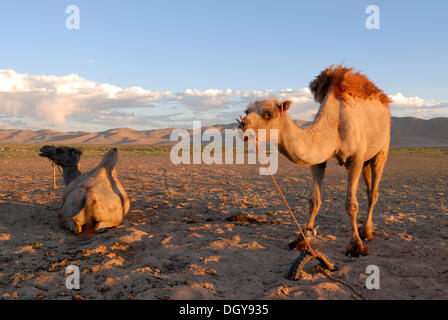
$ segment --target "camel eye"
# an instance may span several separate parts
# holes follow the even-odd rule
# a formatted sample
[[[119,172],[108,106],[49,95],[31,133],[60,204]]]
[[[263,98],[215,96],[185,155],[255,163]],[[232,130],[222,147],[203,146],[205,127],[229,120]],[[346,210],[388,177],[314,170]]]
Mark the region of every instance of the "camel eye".
[[[267,111],[264,113],[264,117],[268,119],[272,118],[273,116],[273,112],[271,111]]]

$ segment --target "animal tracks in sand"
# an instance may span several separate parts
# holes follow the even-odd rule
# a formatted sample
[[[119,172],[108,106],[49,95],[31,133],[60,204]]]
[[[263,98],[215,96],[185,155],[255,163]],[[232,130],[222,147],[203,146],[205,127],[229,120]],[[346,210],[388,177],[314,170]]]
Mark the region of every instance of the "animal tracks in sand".
[[[265,249],[265,247],[261,245],[257,242],[255,241],[247,243],[241,243],[241,239],[240,236],[236,235],[237,236],[232,237],[232,239],[226,239],[222,238],[217,240],[213,242],[209,245],[209,248],[215,249],[234,248],[242,248],[250,250]]]

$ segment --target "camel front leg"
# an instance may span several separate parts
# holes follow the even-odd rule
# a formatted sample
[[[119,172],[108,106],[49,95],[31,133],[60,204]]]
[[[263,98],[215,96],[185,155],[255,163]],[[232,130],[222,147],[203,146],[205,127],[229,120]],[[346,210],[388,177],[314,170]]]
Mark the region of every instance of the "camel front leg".
[[[363,161],[358,161],[355,159],[347,163],[348,175],[347,184],[347,188],[346,209],[349,215],[351,226],[351,233],[352,235],[350,243],[346,251],[346,255],[351,255],[356,257],[360,255],[369,255],[369,249],[363,245],[358,232],[357,223],[357,216],[359,209],[358,201],[356,196],[358,183],[360,178],[363,167]]]
[[[326,166],[326,162],[320,164],[311,166],[313,189],[309,201],[309,219],[305,226],[305,230],[304,231],[307,237],[311,237],[315,233],[314,227],[315,219],[320,209],[322,201],[321,200],[321,188]],[[300,250],[305,249],[306,243],[301,234],[297,239],[289,244],[289,248]]]
[[[321,188],[326,166],[326,163],[322,163],[322,164],[311,166],[312,177],[313,181],[313,190],[309,202],[310,205],[309,210],[309,219],[306,225],[306,233],[312,232],[317,214],[319,211],[322,203],[321,198]]]
[[[63,222],[63,227],[71,232],[76,235],[81,233],[83,229],[83,226],[86,222],[85,212],[85,208],[83,208],[78,214],[72,217],[66,218]]]

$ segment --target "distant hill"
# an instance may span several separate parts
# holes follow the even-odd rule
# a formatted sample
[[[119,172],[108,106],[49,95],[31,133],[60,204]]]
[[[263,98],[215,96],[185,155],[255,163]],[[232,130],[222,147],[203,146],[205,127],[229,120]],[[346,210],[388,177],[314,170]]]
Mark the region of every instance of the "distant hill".
[[[391,133],[392,145],[395,146],[418,147],[430,146],[439,147],[448,147],[448,118],[435,118],[428,120],[410,117],[392,117]]]
[[[52,130],[42,130],[34,131],[30,130],[8,129],[0,129],[0,143],[21,144],[117,144],[142,145],[155,145],[174,144],[170,140],[170,134],[173,129],[161,129],[138,131],[127,128],[118,128],[109,130],[102,132],[60,132]],[[448,147],[448,118],[436,118],[428,120],[409,117],[392,117],[392,130],[391,134],[392,140],[392,146],[422,147],[426,146]],[[202,129],[212,128],[216,128],[222,131],[227,129],[236,127],[236,124],[221,124],[205,127]],[[300,126],[306,126],[310,122],[299,120],[294,121]]]

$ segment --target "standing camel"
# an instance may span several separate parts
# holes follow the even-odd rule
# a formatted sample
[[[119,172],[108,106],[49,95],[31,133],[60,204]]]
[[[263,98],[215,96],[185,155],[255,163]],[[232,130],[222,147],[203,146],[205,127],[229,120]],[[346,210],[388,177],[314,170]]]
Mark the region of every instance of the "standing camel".
[[[306,128],[298,128],[285,112],[290,107],[291,101],[280,102],[275,99],[257,101],[248,107],[239,127],[244,131],[252,128],[258,137],[257,129],[278,129],[278,150],[293,162],[311,167],[313,188],[310,200],[310,215],[305,227],[307,236],[312,236],[316,216],[321,206],[321,190],[327,159],[336,158],[341,166],[345,166],[347,170],[347,188],[345,208],[348,213],[351,225],[351,239],[345,254],[355,256],[370,254],[368,247],[364,246],[361,239],[373,240],[372,214],[378,199],[379,184],[387,158],[390,141],[390,123],[389,98],[364,75],[340,65],[334,68],[333,65],[321,72],[309,86],[314,98],[321,105],[312,124]],[[366,181],[368,197],[368,216],[363,225],[358,229],[356,220],[359,209],[356,193],[361,173]],[[305,240],[300,238],[291,245],[303,246]]]

